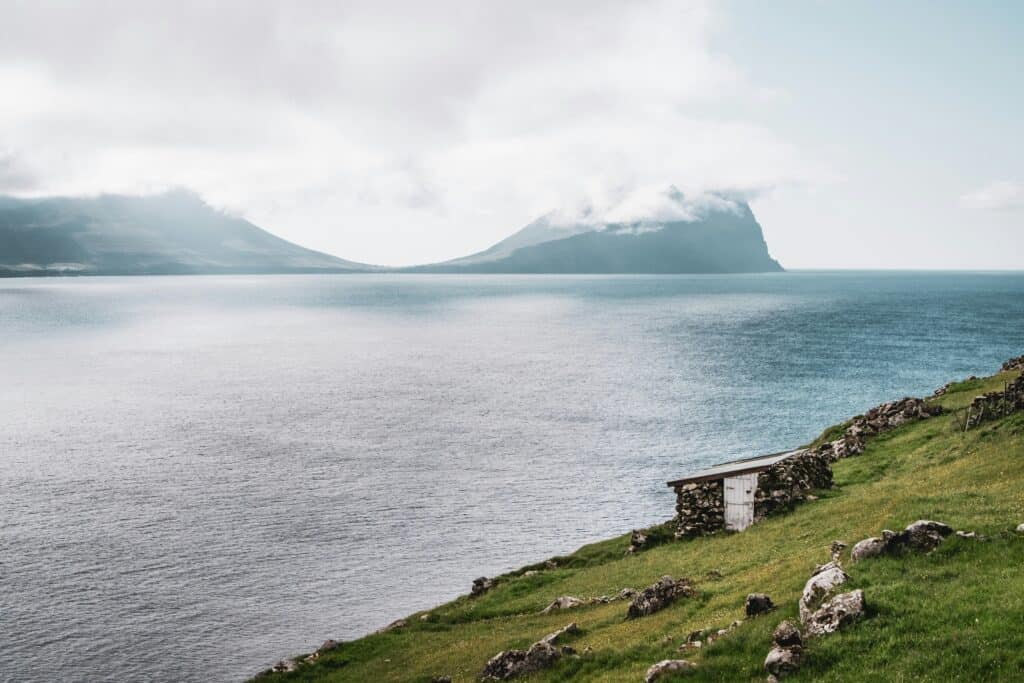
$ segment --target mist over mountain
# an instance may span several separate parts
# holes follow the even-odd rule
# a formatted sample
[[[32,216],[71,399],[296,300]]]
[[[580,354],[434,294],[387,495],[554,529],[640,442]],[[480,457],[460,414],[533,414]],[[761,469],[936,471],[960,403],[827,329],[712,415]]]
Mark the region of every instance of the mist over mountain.
[[[686,198],[675,187],[637,200],[635,195],[615,205],[599,207],[587,206],[573,212],[553,211],[482,252],[442,263],[402,268],[379,267],[349,261],[298,246],[276,236],[243,219],[215,210],[193,193],[180,190],[149,196],[102,195],[97,197],[24,199],[0,197],[0,275],[92,275],[337,272],[530,273],[709,273],[771,272],[783,269],[769,254],[762,230],[746,202],[715,194]]]
[[[243,219],[217,211],[191,192],[179,190],[151,196],[102,195],[98,197],[22,199],[0,196],[0,275],[128,274],[271,273],[369,271],[374,267],[344,260],[288,242]]]
[[[588,206],[576,215],[548,214],[483,252],[450,261],[407,269],[419,272],[512,273],[737,273],[782,271],[780,264],[769,255],[762,229],[746,202],[713,193],[688,199],[673,186],[656,196],[653,202],[617,206],[599,212]]]

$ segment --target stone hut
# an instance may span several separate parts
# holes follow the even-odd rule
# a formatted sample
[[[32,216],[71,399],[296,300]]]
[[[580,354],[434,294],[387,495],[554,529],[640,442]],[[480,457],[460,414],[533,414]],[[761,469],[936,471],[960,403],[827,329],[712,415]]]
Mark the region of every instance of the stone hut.
[[[829,488],[832,484],[832,473],[828,458],[815,451],[800,449],[723,463],[680,479],[668,482],[668,486],[675,490],[677,498],[677,537],[697,536],[724,530],[741,531],[772,513],[787,509],[804,500],[812,489]]]

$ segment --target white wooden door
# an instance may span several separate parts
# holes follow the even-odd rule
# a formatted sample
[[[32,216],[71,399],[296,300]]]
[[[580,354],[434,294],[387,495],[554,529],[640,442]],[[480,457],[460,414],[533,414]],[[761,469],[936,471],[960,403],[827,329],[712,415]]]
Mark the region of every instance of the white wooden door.
[[[741,531],[753,524],[755,494],[757,485],[757,472],[725,478],[723,482],[724,488],[724,506],[725,526],[727,530]]]

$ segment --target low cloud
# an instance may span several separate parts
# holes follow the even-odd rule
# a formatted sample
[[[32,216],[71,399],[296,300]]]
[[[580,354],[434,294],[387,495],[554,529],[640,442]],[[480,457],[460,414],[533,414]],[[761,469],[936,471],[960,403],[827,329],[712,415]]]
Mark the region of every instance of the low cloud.
[[[31,162],[36,182],[15,169],[3,191],[37,194],[140,193],[181,185],[292,240],[354,260],[394,264],[436,261],[483,248],[553,208],[575,213],[582,205],[615,220],[681,211],[658,200],[655,193],[675,183],[688,197],[723,188],[759,188],[815,182],[825,174],[797,148],[764,126],[742,117],[773,84],[753,84],[729,58],[710,46],[722,23],[719,6],[700,0],[639,0],[627,4],[610,0],[439,2],[372,1],[279,3],[266,0],[221,3],[145,1],[70,4],[41,1],[7,6],[0,27],[0,91],[18,94],[0,106],[0,143]]]
[[[975,191],[960,196],[960,204],[963,208],[985,210],[1004,210],[1024,208],[1024,183],[1007,180],[991,183]]]

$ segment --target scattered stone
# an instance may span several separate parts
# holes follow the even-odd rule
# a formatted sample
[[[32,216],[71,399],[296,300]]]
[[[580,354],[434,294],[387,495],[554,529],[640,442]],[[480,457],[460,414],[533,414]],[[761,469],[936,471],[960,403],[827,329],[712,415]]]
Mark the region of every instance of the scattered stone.
[[[484,593],[493,588],[495,584],[494,580],[487,577],[479,577],[473,581],[470,597],[476,597]]]
[[[582,606],[586,604],[585,601],[573,596],[562,596],[557,598],[545,608],[541,612],[541,614],[549,614],[555,611],[574,608]]]
[[[830,545],[831,561],[837,565],[841,565],[841,552],[849,546],[843,541],[835,540]]]
[[[550,570],[552,569],[556,569],[558,566],[557,562],[553,560],[547,560],[545,563],[545,568]]]
[[[1020,524],[1016,527],[1016,533],[1020,534],[1024,534],[1024,523]]]
[[[431,683],[452,683],[452,676],[436,676],[431,679]]]
[[[419,617],[421,621],[428,621],[431,619],[432,615],[431,613],[425,613]]]
[[[707,572],[705,576],[708,581],[714,581],[721,580],[724,576],[721,571],[713,569]]]
[[[652,683],[668,673],[689,672],[697,668],[694,663],[687,660],[663,660],[650,667],[647,671],[644,679],[645,683]]]
[[[574,622],[553,633],[549,634],[535,643],[527,650],[510,650],[500,652],[488,661],[482,673],[482,679],[487,680],[506,680],[521,675],[542,670],[550,667],[563,655],[575,654],[572,648],[559,648],[554,645],[562,635],[578,633],[578,625]]]
[[[801,623],[806,624],[809,619],[821,605],[824,600],[839,586],[847,582],[850,578],[839,566],[833,563],[825,565],[810,578],[806,584],[799,602],[799,611]]]
[[[773,610],[775,607],[771,599],[767,594],[759,593],[754,593],[747,596],[745,604],[745,612],[747,617],[753,617]]]
[[[865,606],[863,590],[858,589],[853,591],[835,596],[826,602],[805,621],[806,627],[809,635],[818,636],[834,632],[841,627],[859,620],[864,616]]]
[[[974,531],[969,531],[957,530],[956,535],[961,538],[978,540],[981,541],[987,540],[986,536],[981,535]]]
[[[687,578],[676,580],[666,574],[658,582],[640,592],[631,602],[628,609],[628,618],[636,618],[654,613],[670,605],[679,597],[692,597],[697,593]]]
[[[633,599],[637,595],[637,591],[635,589],[626,587],[622,589],[617,595],[617,599]]]
[[[528,570],[524,572],[523,571],[522,577],[528,577],[536,575],[540,573],[536,570]]]

